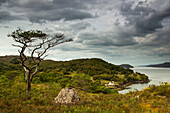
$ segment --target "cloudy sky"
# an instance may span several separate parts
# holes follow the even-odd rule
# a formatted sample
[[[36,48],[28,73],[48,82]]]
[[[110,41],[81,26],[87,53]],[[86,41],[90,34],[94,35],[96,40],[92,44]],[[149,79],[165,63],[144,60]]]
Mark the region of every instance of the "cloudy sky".
[[[64,33],[66,37],[70,37],[75,40],[72,42],[62,44],[55,47],[48,52],[49,56],[46,58],[56,60],[67,60],[81,58],[101,58],[109,62],[116,64],[128,63],[134,65],[138,65],[158,63],[170,61],[170,0],[0,0],[0,56],[9,55],[18,55],[17,48],[10,45],[15,42],[9,37],[6,35],[19,28],[23,30],[39,29],[46,33],[50,34],[59,33]]]

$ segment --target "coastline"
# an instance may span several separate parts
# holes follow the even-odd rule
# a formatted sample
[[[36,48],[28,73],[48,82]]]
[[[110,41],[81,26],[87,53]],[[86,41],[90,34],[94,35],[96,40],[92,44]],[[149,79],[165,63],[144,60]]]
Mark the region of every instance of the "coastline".
[[[152,80],[144,80],[146,81],[141,80],[139,81],[135,81],[127,83],[116,85],[110,86],[112,85],[106,87],[109,87],[111,89],[116,89],[120,91],[126,89],[127,89],[127,87],[133,84],[141,84],[148,83]]]

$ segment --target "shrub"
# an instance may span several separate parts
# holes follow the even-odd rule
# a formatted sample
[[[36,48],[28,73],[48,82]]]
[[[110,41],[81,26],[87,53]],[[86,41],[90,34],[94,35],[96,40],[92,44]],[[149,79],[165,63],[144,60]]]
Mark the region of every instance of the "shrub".
[[[67,85],[67,87],[72,87],[80,89],[87,92],[96,93],[105,93],[103,94],[113,93],[113,91],[109,88],[106,87],[100,84],[102,83],[98,80],[94,81],[92,81],[90,76],[89,75],[81,74],[77,74],[79,75],[75,75],[70,81]]]

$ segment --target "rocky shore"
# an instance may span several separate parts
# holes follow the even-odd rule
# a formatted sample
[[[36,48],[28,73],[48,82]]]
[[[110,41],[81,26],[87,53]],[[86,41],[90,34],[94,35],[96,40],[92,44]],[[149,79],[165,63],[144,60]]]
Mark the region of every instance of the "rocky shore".
[[[119,91],[125,89],[129,86],[133,84],[142,84],[150,82],[152,80],[144,80],[146,81],[141,80],[139,81],[135,81],[127,83],[115,85],[106,86],[109,87],[111,89],[118,89]]]

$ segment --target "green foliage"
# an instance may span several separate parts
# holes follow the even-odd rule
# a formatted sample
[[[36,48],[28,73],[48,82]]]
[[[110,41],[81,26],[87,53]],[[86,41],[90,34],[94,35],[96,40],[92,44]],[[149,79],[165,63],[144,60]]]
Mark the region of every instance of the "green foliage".
[[[66,77],[61,79],[57,82],[61,85],[62,88],[65,88],[69,82],[70,80],[70,78],[68,77]]]
[[[106,94],[113,93],[113,92],[111,89],[101,85],[100,81],[94,81],[94,82],[92,81],[90,76],[88,75],[82,74],[79,74],[75,75],[70,81],[66,81],[69,83],[67,83],[67,87],[74,87],[74,88],[82,90],[87,92],[94,93],[104,93]],[[114,91],[116,94],[117,92]]]
[[[100,59],[94,58],[90,59],[82,59],[69,61],[63,62],[59,61],[61,62],[55,62],[47,61],[42,62],[42,70],[44,70],[44,71],[48,69],[55,69],[57,68],[67,72],[72,72],[76,71],[78,73],[83,73],[87,74],[91,76],[103,74],[105,73],[106,74],[117,74],[118,72],[123,74],[124,73],[133,73],[133,72],[131,69],[129,72],[129,69],[125,69],[119,66],[114,65],[106,62]],[[50,62],[51,62],[51,65],[46,67],[45,66],[45,65]]]
[[[86,59],[76,60],[64,62],[59,62],[47,60],[42,62],[39,73],[35,77],[33,80],[32,89],[30,93],[32,98],[28,101],[25,94],[26,84],[23,78],[23,70],[21,65],[17,62],[18,56],[6,56],[4,57],[0,57],[0,112],[5,113],[15,113],[22,112],[33,113],[33,112],[37,113],[41,112],[43,113],[54,112],[62,113],[66,112],[75,113],[111,113],[130,113],[128,112],[136,113],[145,112],[168,113],[169,111],[170,85],[168,84],[157,86],[153,85],[143,91],[137,91],[128,93],[124,95],[118,94],[116,89],[111,90],[102,85],[101,82],[103,80],[113,81],[117,81],[120,83],[125,83],[143,80],[148,80],[148,77],[146,75],[138,73],[133,73],[133,71],[129,69],[125,69],[106,62],[100,59]],[[71,105],[62,105],[54,103],[54,99],[58,94],[62,87],[74,87],[78,92],[81,100],[79,104]]]
[[[10,63],[15,64],[19,64],[20,62],[19,58],[13,58],[10,62]]]
[[[4,56],[0,57],[0,74],[3,75],[6,73],[8,73],[10,71],[16,71],[18,73],[23,73],[23,69],[21,65],[13,61],[15,59],[19,59],[19,57],[17,56],[5,56],[3,57]]]
[[[152,94],[152,96],[159,96],[157,95],[162,96],[164,96],[168,98],[170,98],[170,94],[169,96],[170,92],[170,90],[167,88],[170,88],[170,85],[166,84],[164,85],[159,86],[151,85],[150,85],[148,89],[145,90],[146,93],[145,94],[141,94],[143,95],[141,96],[150,97],[150,94]]]
[[[170,85],[168,84],[159,86],[155,86],[153,85],[146,89],[142,91],[138,91],[132,92],[129,93],[124,95],[120,94],[101,94],[103,93],[97,94],[87,93],[87,92],[80,90],[77,89],[78,92],[81,100],[79,104],[71,105],[62,105],[54,103],[54,99],[58,94],[61,89],[61,87],[60,86],[55,84],[56,83],[46,84],[33,84],[31,94],[32,98],[30,100],[26,100],[25,92],[24,94],[23,92],[26,84],[24,82],[21,77],[16,77],[12,84],[11,83],[6,76],[1,76],[0,79],[0,84],[7,87],[4,87],[4,91],[11,89],[6,95],[2,95],[1,89],[0,92],[0,109],[1,113],[16,113],[21,112],[34,113],[32,112],[39,113],[39,112],[46,113],[56,113],[54,112],[61,113],[96,113],[138,113],[143,112],[164,113],[168,113],[169,111],[169,98]],[[99,85],[99,80],[98,83],[94,83]],[[88,81],[91,78],[87,78]]]
[[[11,87],[11,83],[10,82],[6,76],[2,75],[1,77],[0,75],[0,97],[6,97],[6,94],[7,96],[9,91],[10,91],[9,87]]]
[[[82,59],[67,61],[64,62],[60,61],[59,62],[48,60],[42,62],[41,65],[40,70],[43,71],[48,72],[46,71],[51,70],[52,71],[56,69],[59,70],[65,74],[65,75],[68,74],[75,72],[78,73],[84,73],[84,74],[92,76],[94,80],[107,80],[114,81],[122,83],[125,83],[137,81],[147,81],[148,79],[148,77],[146,75],[138,73],[134,73],[133,70],[129,69],[125,69],[122,67],[108,63],[102,60],[102,59],[93,58],[91,59]],[[122,75],[125,77],[123,78],[119,77]],[[50,62],[50,65],[46,65],[49,64]]]
[[[39,30],[35,30],[23,31],[20,29],[17,30],[8,35],[8,37],[12,37],[16,40],[18,40],[16,42],[19,40],[23,41],[24,39],[25,43],[27,43],[34,42],[36,37],[38,39],[46,37],[47,35],[41,31]]]
[[[20,75],[20,73],[16,71],[9,71],[4,74],[9,80],[11,80],[15,78],[15,77]]]
[[[2,75],[1,77],[0,75],[0,96],[7,98],[8,96],[8,98],[23,97],[25,96],[25,93],[26,83],[24,83],[22,77],[20,76],[15,77],[13,80],[14,81],[9,80],[6,76]],[[23,92],[24,90],[24,94],[23,96]]]
[[[123,84],[131,82],[140,81],[147,81],[148,79],[148,77],[146,75],[138,73],[134,73],[133,70],[129,69],[125,69],[119,66],[114,65],[106,62],[100,59],[94,58],[90,59],[83,59],[68,61],[62,62],[64,61],[56,61],[48,60],[42,61],[39,70],[39,74],[38,72],[34,79],[33,77],[33,83],[39,83],[54,82],[58,83],[66,80],[60,80],[64,78],[66,79],[68,75],[72,74],[73,73],[83,73],[86,75],[90,75],[95,81],[97,80],[101,81],[102,80],[114,81],[120,83],[118,84]],[[0,57],[0,74],[9,76],[9,74],[11,78],[13,78],[18,75],[24,75],[24,73],[22,67],[19,63],[18,61],[19,57],[15,56],[7,56],[5,57]],[[32,63],[28,58],[28,62],[27,63],[31,65]],[[11,74],[14,72],[14,71],[18,73]],[[63,83],[63,87],[65,86]]]
[[[103,85],[103,82],[102,83],[100,82],[105,80],[117,82],[118,84],[135,83],[135,81],[144,81],[149,79],[146,75],[138,73],[133,73],[133,71],[129,69],[125,69],[119,66],[114,65],[106,62],[100,59],[93,58],[91,59],[83,59],[68,61],[63,62],[61,61],[56,61],[46,60],[41,63],[39,71],[35,77],[33,79],[33,83],[36,84],[44,84],[42,83],[49,84],[54,83],[59,85],[64,88],[65,87],[73,87],[80,90],[92,93],[102,93],[107,94],[112,93],[116,93],[119,92],[115,89],[111,90]],[[21,77],[23,81],[24,77],[24,73],[22,67],[18,61],[19,57],[15,56],[6,56],[4,57],[0,57],[0,69],[1,70],[0,74],[5,76],[9,80],[14,82],[16,78]],[[31,59],[30,61],[29,57],[27,62],[28,64],[32,64]],[[23,86],[23,83],[19,85]]]

